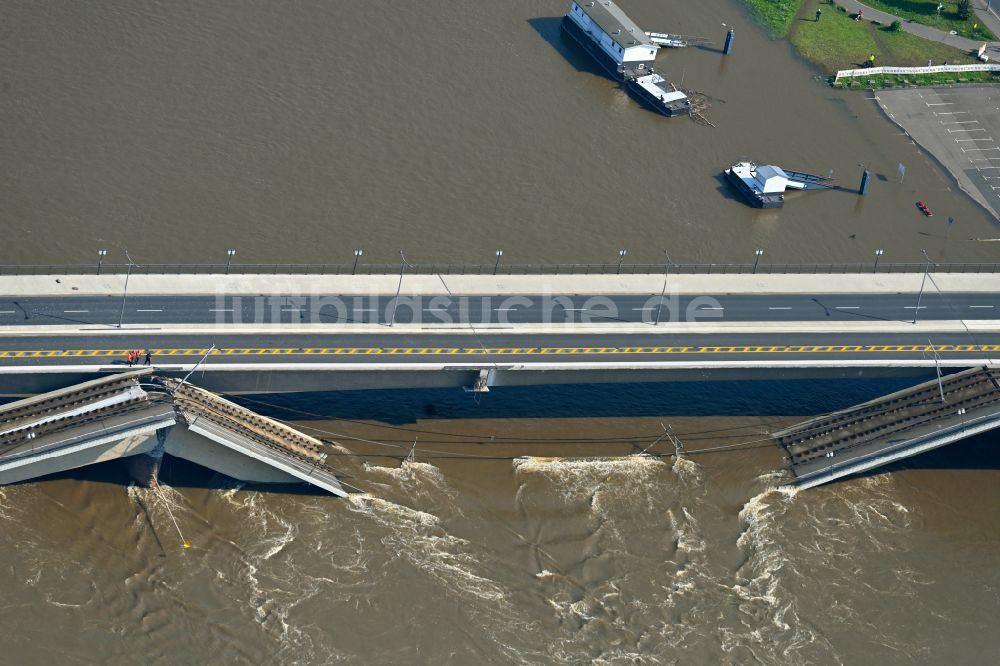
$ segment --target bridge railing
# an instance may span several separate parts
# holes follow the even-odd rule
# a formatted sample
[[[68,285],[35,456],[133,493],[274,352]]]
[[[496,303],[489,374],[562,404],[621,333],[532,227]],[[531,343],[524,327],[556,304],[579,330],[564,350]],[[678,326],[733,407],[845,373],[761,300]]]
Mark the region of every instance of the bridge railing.
[[[510,264],[442,263],[408,265],[404,271],[409,274],[481,275],[560,275],[664,274],[818,274],[881,273],[919,273],[925,270],[926,264],[921,262],[903,263],[880,262],[877,266],[871,262],[806,264],[778,263],[696,263],[683,264],[605,263]],[[132,266],[131,274],[156,275],[213,274],[252,275],[281,274],[330,275],[392,275],[400,273],[400,264],[310,264],[211,264],[145,264]],[[104,263],[99,270],[97,264],[66,264],[0,265],[0,275],[16,276],[33,275],[63,275],[126,274],[129,265]],[[968,263],[937,263],[930,266],[929,273],[1000,273],[1000,263]]]

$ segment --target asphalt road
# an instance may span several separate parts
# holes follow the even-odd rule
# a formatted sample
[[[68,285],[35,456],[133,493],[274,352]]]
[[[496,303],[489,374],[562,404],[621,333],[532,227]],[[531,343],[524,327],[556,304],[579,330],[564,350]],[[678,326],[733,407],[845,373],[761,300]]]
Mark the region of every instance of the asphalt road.
[[[194,362],[216,344],[210,363],[454,363],[591,362],[680,361],[838,360],[933,359],[936,353],[940,358],[978,358],[1000,355],[1000,334],[935,333],[929,341],[927,334],[857,333],[777,333],[759,334],[530,334],[502,335],[434,334],[259,334],[204,336],[162,334],[109,338],[105,336],[63,337],[0,337],[0,366],[108,364],[122,365],[128,348],[150,349],[155,366]]]
[[[158,324],[365,323],[422,323],[429,324],[474,323],[653,322],[659,313],[659,322],[700,321],[912,321],[916,312],[922,320],[1000,319],[1000,293],[939,293],[929,279],[917,310],[917,294],[755,295],[707,295],[703,296],[647,295],[593,296],[429,296],[401,298],[397,308],[393,297],[325,296],[211,297],[137,296],[126,299],[123,313],[121,296],[79,296],[64,298],[0,298],[0,326],[63,325],[117,325],[120,318],[127,324]]]

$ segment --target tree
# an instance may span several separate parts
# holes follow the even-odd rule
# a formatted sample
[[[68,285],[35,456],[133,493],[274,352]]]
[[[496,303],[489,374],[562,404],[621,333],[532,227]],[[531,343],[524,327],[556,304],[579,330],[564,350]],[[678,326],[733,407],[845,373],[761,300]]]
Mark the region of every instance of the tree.
[[[961,20],[968,20],[971,16],[972,13],[971,0],[958,0],[956,9],[957,17]]]

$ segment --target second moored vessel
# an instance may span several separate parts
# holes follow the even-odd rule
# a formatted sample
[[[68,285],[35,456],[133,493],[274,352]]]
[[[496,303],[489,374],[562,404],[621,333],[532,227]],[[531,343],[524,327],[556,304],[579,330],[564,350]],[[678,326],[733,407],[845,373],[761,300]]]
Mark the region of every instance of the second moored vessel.
[[[807,173],[783,169],[773,165],[758,165],[752,162],[744,161],[735,164],[723,172],[726,178],[751,206],[762,208],[779,208],[783,206],[786,189],[806,190],[827,189],[834,187],[828,182],[830,178]]]

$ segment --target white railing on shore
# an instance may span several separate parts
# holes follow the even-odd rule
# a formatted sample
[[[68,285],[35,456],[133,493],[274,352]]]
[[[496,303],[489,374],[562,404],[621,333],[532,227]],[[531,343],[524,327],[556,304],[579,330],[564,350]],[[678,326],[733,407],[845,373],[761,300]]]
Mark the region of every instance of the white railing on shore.
[[[1000,71],[1000,64],[971,64],[967,65],[947,65],[924,67],[893,67],[885,66],[846,70],[837,71],[836,79],[885,74],[903,75],[908,74],[928,74],[952,72]]]

